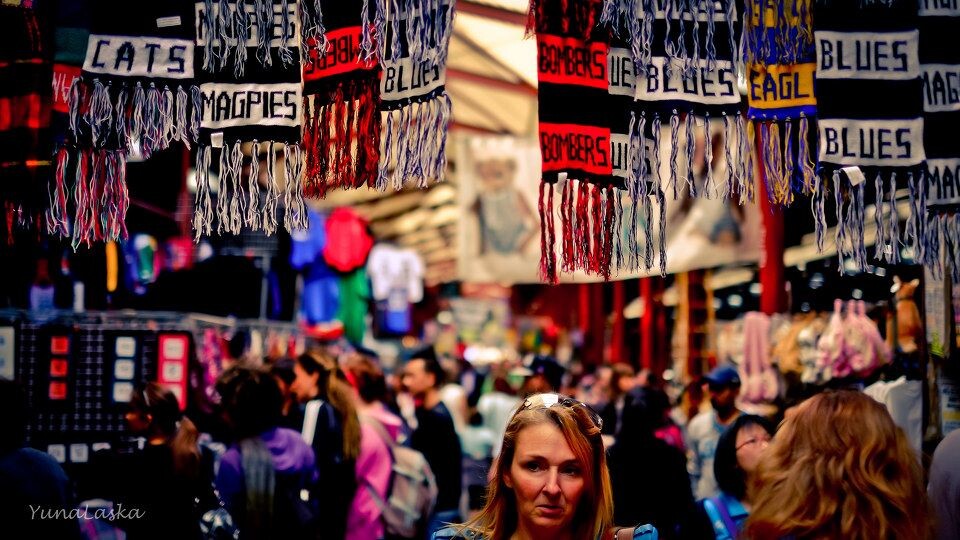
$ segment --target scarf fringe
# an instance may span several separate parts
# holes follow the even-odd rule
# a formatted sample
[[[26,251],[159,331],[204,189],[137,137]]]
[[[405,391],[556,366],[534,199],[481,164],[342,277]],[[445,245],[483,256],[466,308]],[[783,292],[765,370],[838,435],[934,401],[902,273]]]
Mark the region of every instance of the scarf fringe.
[[[427,188],[431,181],[435,183],[443,181],[446,165],[446,149],[447,129],[451,115],[451,102],[448,94],[444,93],[428,101],[415,102],[394,111],[383,111],[384,125],[380,143],[381,155],[375,188],[382,191],[387,189],[388,184],[395,190],[400,191],[406,183],[416,182],[420,188]]]
[[[105,85],[98,79],[88,81],[78,78],[72,86],[68,99],[70,136],[79,146],[116,149],[126,152],[137,145],[144,158],[149,158],[153,153],[168,148],[172,142],[181,141],[188,149],[198,140],[200,119],[202,114],[202,96],[197,86],[191,86],[189,95],[184,86],[158,88],[153,82],[145,89],[141,82],[114,86],[111,82]]]
[[[766,26],[766,9],[767,3],[759,0],[748,0],[745,4],[745,26],[743,35],[744,51],[752,60],[765,65],[772,60],[772,64],[795,64],[802,61],[804,53],[813,43],[812,0],[793,0],[776,3],[774,26]],[[761,23],[754,27],[754,18]]]
[[[210,236],[212,231],[213,209],[209,183],[210,179],[211,147],[207,146],[198,146],[195,169],[197,189],[195,199],[195,211],[193,221],[194,236],[195,242],[199,242],[201,235]]]
[[[128,236],[125,220],[130,201],[126,183],[126,152],[119,150],[85,148],[75,151],[76,158],[73,166],[73,189],[69,187],[68,177],[71,167],[71,150],[66,147],[60,147],[55,154],[56,168],[53,178],[48,187],[48,206],[45,215],[48,234],[71,239],[71,244],[75,252],[82,244],[91,247],[94,242],[125,240]],[[70,204],[72,198],[73,206],[73,222],[71,227]]]
[[[329,189],[348,189],[377,185],[381,143],[380,139],[381,119],[378,113],[378,81],[372,77],[366,80],[341,83],[326,96],[314,95],[312,111],[308,97],[304,101],[305,118],[304,143],[306,150],[306,195],[312,197],[324,198]]]
[[[244,183],[243,172],[244,156],[242,150],[243,142],[237,141],[220,149],[217,203],[213,206],[210,183],[212,147],[199,145],[197,152],[197,189],[194,220],[195,241],[212,234],[214,216],[217,221],[216,232],[221,235],[225,233],[237,235],[246,227],[253,231],[262,230],[268,236],[275,234],[280,226],[279,214],[281,202],[284,210],[283,225],[287,231],[302,230],[308,226],[307,210],[303,195],[304,184],[303,180],[304,160],[303,154],[298,144],[283,144],[282,162],[278,164],[278,143],[252,141],[250,173]],[[266,191],[262,196],[259,182],[261,149],[266,153]],[[282,167],[282,185],[278,167]]]

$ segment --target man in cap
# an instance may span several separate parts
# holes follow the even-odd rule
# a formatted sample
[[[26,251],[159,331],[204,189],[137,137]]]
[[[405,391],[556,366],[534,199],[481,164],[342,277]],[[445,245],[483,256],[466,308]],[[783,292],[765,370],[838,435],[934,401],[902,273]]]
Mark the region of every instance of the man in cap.
[[[709,392],[712,409],[699,414],[691,420],[688,426],[688,444],[691,454],[688,466],[695,497],[701,499],[718,496],[719,492],[714,475],[714,456],[719,438],[728,425],[732,423],[741,413],[736,406],[736,400],[740,392],[741,382],[736,368],[728,365],[715,367],[704,379]]]

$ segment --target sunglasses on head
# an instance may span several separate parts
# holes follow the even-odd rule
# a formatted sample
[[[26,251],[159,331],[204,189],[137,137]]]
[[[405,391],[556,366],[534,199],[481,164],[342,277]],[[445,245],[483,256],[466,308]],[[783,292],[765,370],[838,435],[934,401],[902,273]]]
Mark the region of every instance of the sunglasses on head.
[[[567,408],[580,408],[584,410],[592,422],[598,429],[602,429],[603,423],[602,419],[599,414],[585,404],[575,399],[558,394],[536,394],[531,396],[526,399],[520,409],[521,410],[543,409],[555,406],[559,406]]]

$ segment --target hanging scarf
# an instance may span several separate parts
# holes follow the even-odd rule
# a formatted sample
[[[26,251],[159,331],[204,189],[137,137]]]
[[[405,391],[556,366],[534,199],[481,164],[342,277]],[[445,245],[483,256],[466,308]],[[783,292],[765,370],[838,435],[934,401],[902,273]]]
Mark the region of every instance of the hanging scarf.
[[[3,222],[0,226],[0,235],[5,236],[7,242],[13,244],[15,230],[40,228],[46,203],[46,177],[51,170],[49,139],[51,89],[50,85],[52,52],[46,17],[27,7],[0,5],[0,31],[4,43],[0,50],[0,179],[0,199],[4,212]]]
[[[621,194],[614,194],[615,222],[614,268],[634,273],[642,267],[649,271],[654,266],[653,201],[657,202],[661,227],[665,226],[665,209],[663,192],[659,185],[651,180],[650,168],[653,138],[648,136],[651,128],[644,122],[638,125],[638,117],[632,110],[636,88],[636,70],[629,43],[614,32],[612,36],[608,55],[609,117],[611,133],[611,164],[615,185],[623,187],[627,195],[625,207]],[[665,273],[665,235],[658,235],[661,273]],[[640,228],[644,232],[641,239]]]
[[[751,196],[752,168],[750,161],[739,156],[750,156],[748,138],[740,112],[740,96],[737,84],[737,43],[740,36],[736,0],[717,0],[689,3],[684,0],[633,0],[626,2],[607,0],[603,19],[628,36],[638,75],[638,81],[634,107],[637,128],[646,125],[650,135],[637,132],[632,133],[633,139],[651,137],[655,148],[663,147],[665,132],[669,129],[669,171],[666,188],[677,198],[685,183],[692,197],[740,193],[742,202]],[[712,178],[710,165],[706,166],[706,182],[701,191],[696,184],[694,157],[697,137],[696,116],[704,124],[705,148],[711,147],[710,135],[714,120],[723,121],[725,158],[735,166],[727,167],[726,179]],[[654,163],[647,174],[659,173],[659,155],[653,155]],[[708,150],[704,158],[713,158]],[[681,139],[681,122],[685,133]]]
[[[539,208],[541,224],[541,280],[554,283],[559,279],[554,247],[557,241],[554,214],[554,193],[558,186],[561,193],[560,212],[561,268],[563,272],[583,271],[610,277],[614,239],[613,233],[618,194],[615,188],[611,155],[610,101],[608,74],[608,36],[605,30],[595,30],[600,15],[601,1],[568,2],[564,0],[533,0],[530,10],[538,47],[539,125],[542,168]],[[619,168],[622,175],[625,161],[621,157]]]
[[[196,164],[197,178],[196,207],[194,221],[195,238],[213,233],[214,212],[217,217],[217,233],[238,234],[244,226],[271,235],[278,229],[279,204],[283,203],[285,229],[292,230],[303,228],[306,215],[302,194],[302,158],[300,148],[302,110],[300,52],[301,33],[298,28],[296,0],[208,0],[198,4],[196,60],[202,96],[202,114]],[[216,209],[211,195],[210,176],[214,148],[218,149],[219,159]],[[266,154],[266,193],[260,194],[260,154]],[[249,175],[244,183],[245,143],[251,143]]]
[[[135,149],[146,158],[156,151],[165,149],[176,140],[188,145],[196,136],[199,91],[193,84],[194,43],[192,39],[193,4],[184,0],[141,6],[131,10],[129,3],[118,0],[104,0],[95,3],[82,74],[70,90],[69,107],[71,137],[78,149],[74,162],[63,147],[57,157],[57,186],[65,184],[63,176],[68,169],[76,171],[75,193],[76,215],[74,222],[73,245],[127,237],[124,222],[129,200],[125,179],[127,153]]]
[[[372,54],[366,54],[362,47],[364,36],[364,8],[358,0],[318,0],[326,33],[324,41],[310,40],[303,69],[304,89],[304,144],[306,152],[305,191],[308,196],[324,197],[328,188],[357,188],[363,185],[374,186],[378,175],[381,120],[378,112],[380,83],[378,66]]]
[[[70,178],[75,178],[75,171],[67,169],[69,162],[76,166],[76,153],[73,160],[69,159],[75,145],[70,128],[70,109],[69,100],[72,86],[80,79],[90,33],[90,6],[87,0],[63,0],[56,3],[54,16],[55,42],[53,73],[53,104],[51,116],[51,128],[55,145],[55,161],[57,168],[48,185],[47,232],[64,238],[70,236],[70,209],[73,205],[68,184]]]
[[[920,39],[919,52],[924,90],[924,145],[927,157],[925,185],[911,191],[911,206],[921,218],[911,223],[915,230],[911,231],[918,240],[915,247],[915,257],[930,268],[940,269],[940,246],[945,248],[946,259],[952,270],[954,283],[960,282],[960,247],[957,243],[960,236],[960,142],[956,127],[960,122],[960,51],[956,41],[960,33],[960,8],[943,6],[930,0],[920,0]]]
[[[811,194],[816,180],[815,168],[810,155],[810,122],[815,118],[816,108],[813,85],[816,67],[810,0],[785,0],[771,4],[766,0],[750,0],[745,4],[747,9],[745,39],[747,74],[748,117],[754,131],[758,133],[758,152],[763,162],[766,184],[766,195],[772,204],[786,206],[792,203],[795,193]]]
[[[380,53],[383,72],[380,89],[383,129],[381,140],[379,172],[375,183],[376,189],[385,190],[388,185],[399,191],[406,182],[415,181],[419,187],[426,187],[430,181],[442,182],[446,163],[447,129],[451,113],[451,103],[445,87],[447,55],[452,34],[455,0],[381,0],[377,2],[375,37],[369,38],[374,44],[383,35]]]
[[[859,0],[834,0],[814,4],[814,21],[817,52],[816,95],[818,111],[819,159],[824,182],[815,187],[814,214],[822,219],[827,190],[825,182],[831,178],[838,222],[836,239],[841,273],[844,259],[850,258],[859,270],[868,266],[864,228],[866,201],[871,183],[876,199],[876,258],[892,264],[899,262],[901,239],[895,195],[898,181],[915,191],[924,159],[922,103],[922,84],[918,54],[917,4],[910,0],[894,0],[889,2],[863,3]]]

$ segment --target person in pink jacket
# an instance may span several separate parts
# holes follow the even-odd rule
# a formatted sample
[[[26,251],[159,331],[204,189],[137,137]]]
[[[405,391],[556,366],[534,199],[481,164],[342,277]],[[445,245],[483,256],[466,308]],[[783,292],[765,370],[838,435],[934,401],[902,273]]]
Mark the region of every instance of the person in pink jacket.
[[[386,500],[393,463],[389,446],[384,436],[400,441],[403,434],[404,423],[401,419],[386,408],[383,402],[387,394],[385,378],[378,364],[366,356],[357,354],[348,358],[344,365],[344,374],[356,391],[357,397],[357,407],[361,425],[361,443],[356,465],[357,490],[348,515],[346,540],[381,540],[385,534],[381,508],[370,492],[375,491],[380,501]]]

